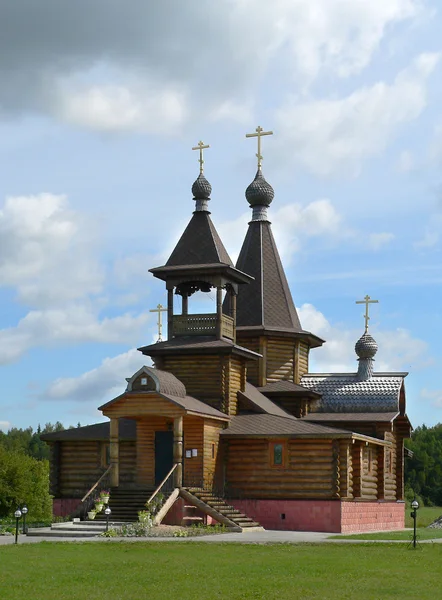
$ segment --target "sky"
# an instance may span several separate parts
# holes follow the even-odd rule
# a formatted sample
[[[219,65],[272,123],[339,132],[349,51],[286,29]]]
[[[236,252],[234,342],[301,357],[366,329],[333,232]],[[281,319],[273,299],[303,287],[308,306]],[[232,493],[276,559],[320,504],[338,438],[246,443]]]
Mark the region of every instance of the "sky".
[[[363,306],[354,304],[367,294],[380,301],[371,308],[370,332],[379,344],[376,371],[406,371],[407,412],[414,426],[442,422],[442,310],[442,101],[442,2],[438,0],[191,0],[101,0],[64,3],[54,0],[0,0],[0,430],[61,421],[65,426],[103,421],[97,407],[123,391],[128,377],[149,360],[135,349],[156,340],[156,315],[148,311],[166,300],[165,287],[147,271],[164,263],[194,211],[191,186],[198,174],[198,153],[191,150],[201,139],[211,147],[205,151],[205,174],[212,185],[211,216],[233,260],[238,255],[251,213],[243,193],[256,173],[256,141],[244,137],[259,125],[275,134],[263,138],[263,173],[276,191],[269,215],[303,327],[328,341],[309,355],[311,372],[354,372],[357,367],[354,344],[364,331]],[[214,295],[204,300],[207,312],[214,310]]]

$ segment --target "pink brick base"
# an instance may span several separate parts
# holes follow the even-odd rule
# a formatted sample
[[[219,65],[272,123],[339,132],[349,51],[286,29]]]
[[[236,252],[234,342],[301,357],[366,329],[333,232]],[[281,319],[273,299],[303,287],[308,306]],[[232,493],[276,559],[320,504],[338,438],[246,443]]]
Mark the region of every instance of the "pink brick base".
[[[333,533],[358,532],[404,528],[405,512],[405,504],[400,502],[357,502],[306,500],[253,500],[235,500],[229,501],[233,506],[258,522],[266,529],[277,530],[329,532]]]
[[[76,508],[80,505],[81,501],[80,499],[64,498],[53,499],[53,515],[59,517],[63,517],[68,516],[73,513]]]
[[[168,525],[183,525],[183,517],[189,514],[195,516],[202,517],[204,524],[208,525],[212,525],[217,523],[213,518],[205,514],[198,510],[193,510],[189,512],[185,507],[189,503],[183,499],[184,498],[179,497],[172,506],[164,518],[162,523]]]

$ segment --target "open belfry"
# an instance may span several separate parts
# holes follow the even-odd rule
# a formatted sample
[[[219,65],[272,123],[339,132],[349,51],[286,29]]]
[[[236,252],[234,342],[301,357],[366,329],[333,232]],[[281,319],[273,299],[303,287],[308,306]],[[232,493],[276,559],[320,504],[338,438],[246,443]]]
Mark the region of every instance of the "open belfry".
[[[134,374],[128,374],[126,391],[98,408],[109,421],[50,434],[43,437],[51,446],[51,491],[56,515],[78,515],[97,490],[110,487],[110,506],[115,520],[135,520],[149,498],[160,492],[164,502],[156,521],[171,524],[219,522],[238,531],[255,528],[334,532],[348,532],[404,528],[403,441],[412,431],[406,412],[404,373],[377,373],[373,366],[378,346],[369,332],[369,309],[374,300],[365,296],[365,331],[356,344],[355,373],[309,373],[309,353],[325,341],[302,328],[275,241],[268,214],[275,192],[262,173],[261,137],[272,134],[259,127],[249,136],[258,139],[257,171],[245,194],[253,214],[235,267],[210,217],[211,186],[204,174],[203,150],[209,147],[201,141],[193,150],[199,150],[200,172],[191,189],[195,206],[191,219],[165,265],[150,269],[151,274],[165,283],[168,309],[158,306],[159,342],[138,349],[146,356],[146,365]],[[191,312],[201,295],[215,292],[214,311],[206,314]],[[167,339],[162,340],[162,312],[167,312]]]

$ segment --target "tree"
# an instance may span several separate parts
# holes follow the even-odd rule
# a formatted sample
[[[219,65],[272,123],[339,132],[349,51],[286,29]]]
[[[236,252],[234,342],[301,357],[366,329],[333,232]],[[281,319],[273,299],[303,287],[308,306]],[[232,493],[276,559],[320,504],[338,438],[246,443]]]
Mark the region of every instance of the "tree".
[[[416,428],[410,440],[406,440],[406,445],[413,453],[413,457],[406,459],[405,468],[405,485],[415,494],[421,496],[425,503],[430,504],[442,505],[442,424],[438,424],[430,429],[424,425]]]

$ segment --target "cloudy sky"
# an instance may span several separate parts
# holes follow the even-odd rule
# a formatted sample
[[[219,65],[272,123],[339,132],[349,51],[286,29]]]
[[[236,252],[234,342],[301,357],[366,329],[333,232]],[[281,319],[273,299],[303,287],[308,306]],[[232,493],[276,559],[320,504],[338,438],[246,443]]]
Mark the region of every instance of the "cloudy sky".
[[[155,340],[155,318],[148,310],[167,300],[163,287],[147,270],[164,262],[194,210],[190,188],[198,173],[197,153],[190,149],[201,139],[212,146],[206,153],[205,172],[212,185],[211,215],[231,255],[236,258],[251,215],[243,193],[255,174],[255,142],[244,137],[259,124],[275,133],[263,141],[264,173],[277,192],[269,213],[303,327],[328,340],[326,346],[311,353],[311,371],[355,371],[354,344],[363,331],[363,307],[354,304],[367,293],[381,302],[372,309],[371,330],[379,345],[376,370],[407,370],[408,413],[414,425],[442,422],[441,286],[442,282],[442,41],[442,3],[438,0],[191,0],[98,0],[67,3],[56,0],[0,0],[0,367],[1,371],[0,428],[22,427],[59,420],[66,425],[100,420],[96,407],[123,390],[126,379],[146,361],[134,348]]]

